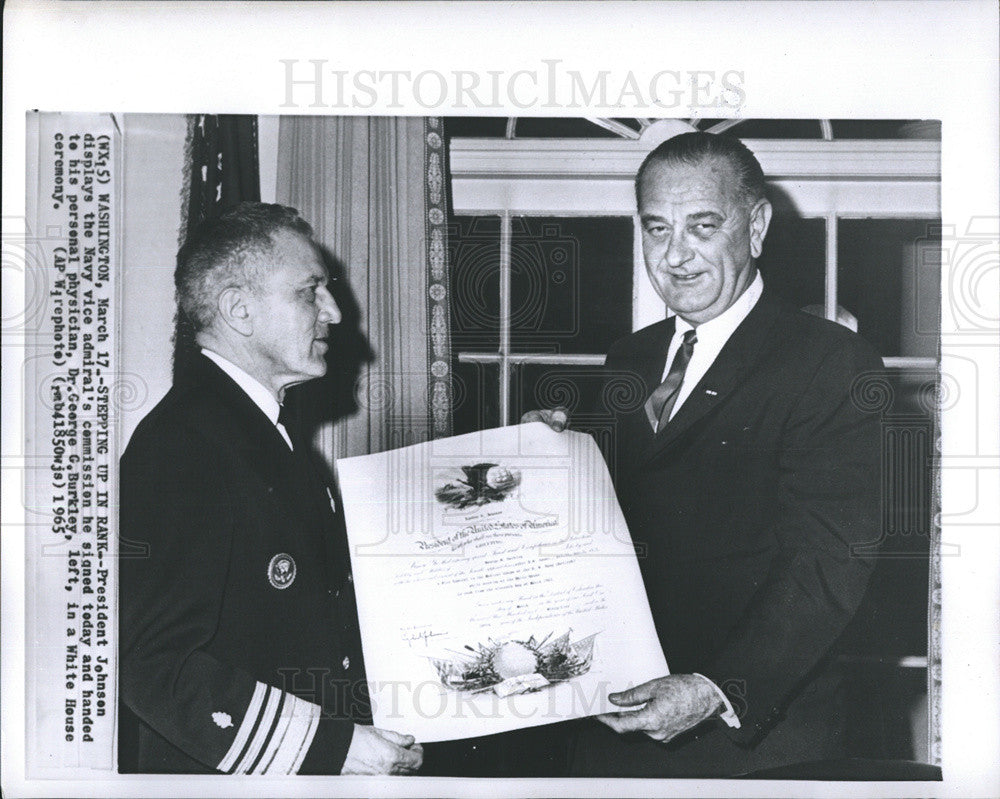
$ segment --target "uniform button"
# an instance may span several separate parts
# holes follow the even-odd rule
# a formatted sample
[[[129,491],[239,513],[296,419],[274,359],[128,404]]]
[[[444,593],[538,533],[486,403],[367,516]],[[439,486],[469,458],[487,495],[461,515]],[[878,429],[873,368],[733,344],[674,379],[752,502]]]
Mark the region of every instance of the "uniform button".
[[[352,573],[348,573],[347,578],[346,578],[348,583],[353,583],[353,575]]]
[[[350,658],[346,656],[345,656],[342,662],[343,669],[346,671],[350,668]]]

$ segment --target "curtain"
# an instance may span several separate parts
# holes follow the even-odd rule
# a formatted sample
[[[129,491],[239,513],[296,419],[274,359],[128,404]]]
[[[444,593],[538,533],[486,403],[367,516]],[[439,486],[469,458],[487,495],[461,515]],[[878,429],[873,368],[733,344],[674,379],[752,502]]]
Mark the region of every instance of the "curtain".
[[[447,305],[445,157],[439,118],[287,117],[280,120],[277,201],[295,207],[312,224],[330,268],[344,320],[333,328],[331,355],[338,359],[316,401],[327,406],[311,409],[319,417],[317,443],[328,459],[377,452],[450,434],[450,366]]]
[[[257,118],[252,115],[203,115],[189,115],[185,147],[185,171],[182,193],[181,244],[202,221],[216,216],[228,207],[242,201],[260,201],[260,190]],[[186,357],[197,350],[192,333],[179,317],[175,317],[173,370],[175,378]]]

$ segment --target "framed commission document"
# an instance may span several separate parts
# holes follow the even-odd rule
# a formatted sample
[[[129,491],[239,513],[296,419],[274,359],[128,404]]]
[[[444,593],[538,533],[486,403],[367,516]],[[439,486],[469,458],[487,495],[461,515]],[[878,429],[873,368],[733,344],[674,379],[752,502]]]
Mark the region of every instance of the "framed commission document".
[[[632,543],[601,454],[590,436],[572,432],[556,433],[543,424],[535,423],[484,431],[339,461],[338,465],[375,725],[414,734],[420,742],[466,738],[622,709],[607,702],[607,694],[668,673],[655,631]]]

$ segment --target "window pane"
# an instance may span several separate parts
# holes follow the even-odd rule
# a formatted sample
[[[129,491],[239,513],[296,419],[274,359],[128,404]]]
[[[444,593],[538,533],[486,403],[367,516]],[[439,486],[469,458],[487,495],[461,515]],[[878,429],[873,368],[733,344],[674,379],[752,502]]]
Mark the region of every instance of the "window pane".
[[[513,371],[512,390],[513,404],[512,415],[516,420],[527,410],[563,406],[569,408],[573,429],[590,433],[600,446],[612,476],[616,474],[619,465],[635,454],[623,451],[618,443],[613,411],[607,406],[635,408],[645,401],[644,390],[639,388],[638,377],[628,374],[615,375],[609,384],[607,375],[600,366],[522,364]]]
[[[821,129],[819,120],[813,119],[748,119],[731,130],[731,135],[737,136],[741,139],[821,139]]]
[[[507,121],[507,117],[446,117],[443,122],[445,133],[448,139],[459,137],[482,138],[482,137],[501,138],[505,136]]]
[[[630,217],[602,218],[559,218],[520,217],[512,219],[511,268],[511,342],[513,351],[552,353],[604,353],[615,340],[629,333],[631,328],[632,292],[633,225]]]
[[[501,423],[499,417],[499,367],[495,364],[459,363],[456,357],[453,361],[452,384],[453,418],[453,430],[455,435],[498,427]]]
[[[824,296],[825,236],[825,219],[802,219],[779,197],[772,197],[775,210],[758,264],[766,286],[788,302],[799,308],[815,304],[822,304]]]
[[[615,139],[620,138],[617,134],[607,130],[583,118],[543,117],[545,118],[519,117],[516,123],[515,137],[519,139],[530,138],[560,138]],[[637,127],[634,119],[630,124]]]
[[[499,345],[499,301],[500,225],[498,217],[469,217],[457,216],[452,218],[448,233],[449,265],[451,289],[451,331],[453,351],[473,350],[497,352]]]
[[[598,408],[602,389],[602,366],[522,364],[514,370],[512,393],[516,406],[512,410],[517,417],[528,410],[561,406],[567,407],[574,418],[582,413],[588,413]]]
[[[838,224],[838,302],[858,319],[858,331],[884,356],[937,356],[940,307],[940,222],[928,220],[881,219],[843,219]]]
[[[940,140],[940,123],[935,121],[915,120],[831,120],[834,139],[901,139],[924,138]]]

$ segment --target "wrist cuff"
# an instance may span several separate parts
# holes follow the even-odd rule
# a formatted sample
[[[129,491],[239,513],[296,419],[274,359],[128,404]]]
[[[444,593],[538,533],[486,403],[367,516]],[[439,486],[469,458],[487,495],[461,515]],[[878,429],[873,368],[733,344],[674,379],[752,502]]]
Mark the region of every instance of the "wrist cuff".
[[[724,709],[720,712],[719,717],[729,728],[740,729],[741,723],[735,712],[729,699],[718,685],[708,678],[703,675],[698,673],[693,673],[707,682],[714,690],[724,704]]]

